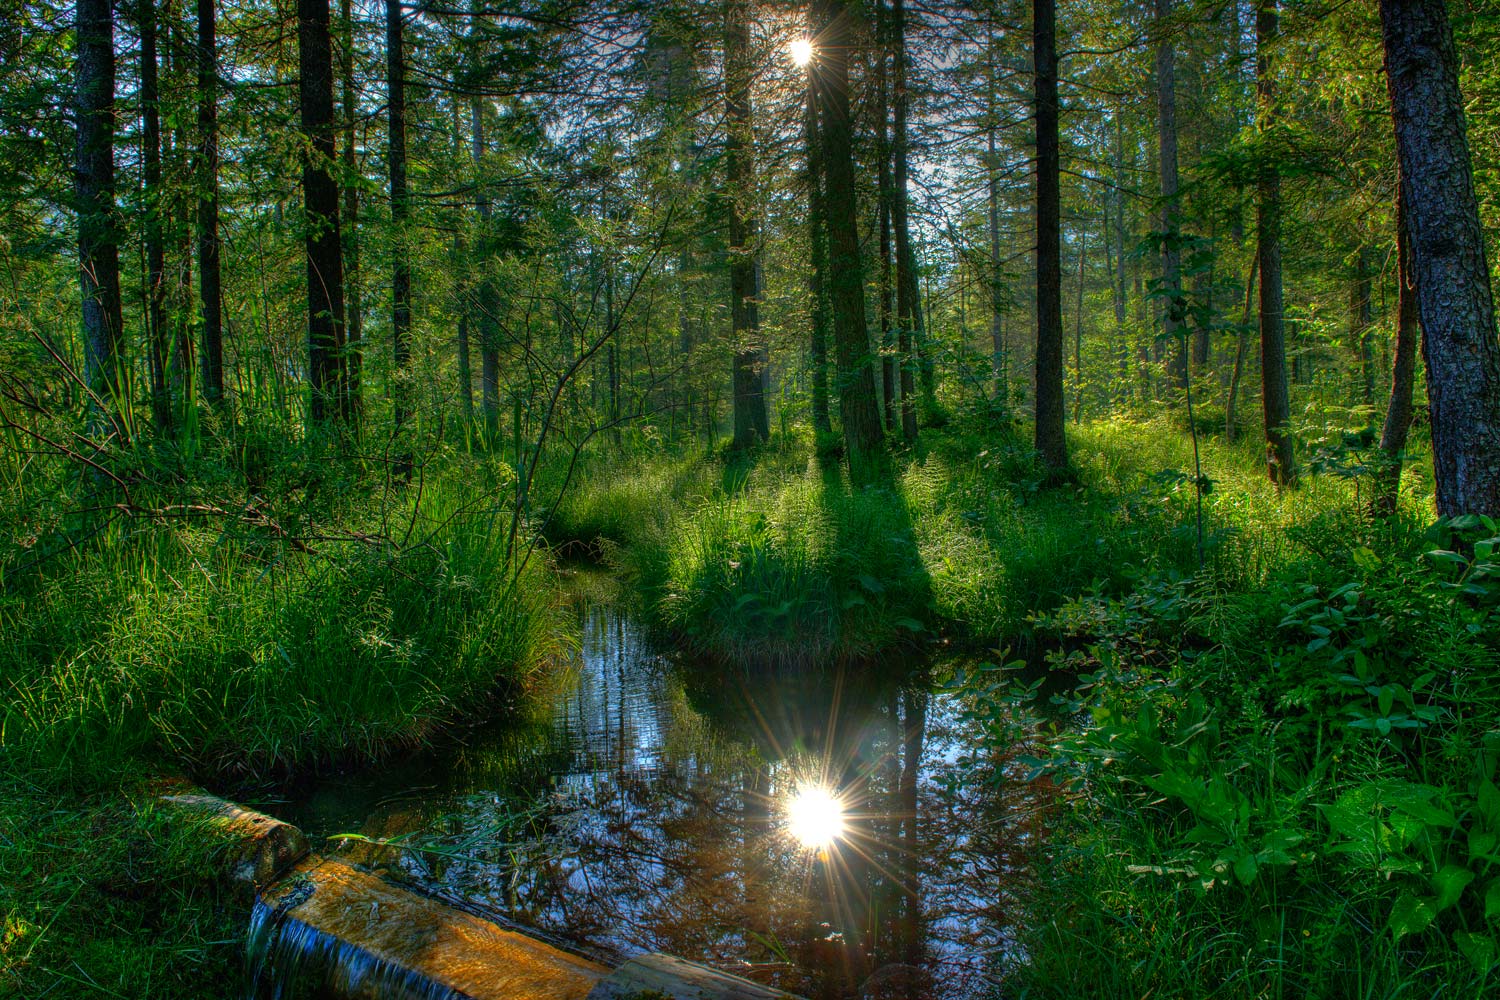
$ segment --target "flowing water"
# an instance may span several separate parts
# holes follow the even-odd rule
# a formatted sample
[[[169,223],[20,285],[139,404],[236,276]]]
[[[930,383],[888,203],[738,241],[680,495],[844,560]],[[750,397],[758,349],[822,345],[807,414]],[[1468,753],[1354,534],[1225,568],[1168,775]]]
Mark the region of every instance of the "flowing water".
[[[774,682],[761,679],[708,689],[701,672],[652,648],[629,615],[598,598],[580,600],[581,649],[558,681],[550,710],[535,725],[468,729],[445,745],[353,775],[329,777],[273,812],[299,825],[330,854],[373,867],[474,912],[491,914],[589,954],[613,960],[648,951],[670,952],[813,998],[904,995],[956,998],[998,995],[1005,964],[1015,958],[1013,932],[1049,794],[1018,779],[1005,759],[976,759],[968,723],[953,696],[845,676]],[[807,848],[789,833],[786,802],[809,783],[831,787],[846,809],[848,830],[827,849]]]

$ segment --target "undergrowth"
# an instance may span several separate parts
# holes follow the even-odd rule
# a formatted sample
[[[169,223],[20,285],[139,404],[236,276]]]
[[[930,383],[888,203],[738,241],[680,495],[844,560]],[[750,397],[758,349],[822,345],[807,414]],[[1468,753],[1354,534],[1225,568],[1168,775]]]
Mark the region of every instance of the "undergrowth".
[[[391,483],[316,446],[245,434],[179,476],[183,455],[136,455],[143,465],[118,484],[41,463],[3,467],[5,534],[0,566],[0,995],[201,997],[204,983],[231,984],[239,972],[244,916],[220,884],[210,836],[157,813],[154,780],[179,773],[228,792],[332,764],[372,759],[424,739],[437,725],[503,705],[564,642],[545,565],[536,559],[518,572],[507,553],[508,471],[503,464],[463,455],[439,456],[410,483]]]

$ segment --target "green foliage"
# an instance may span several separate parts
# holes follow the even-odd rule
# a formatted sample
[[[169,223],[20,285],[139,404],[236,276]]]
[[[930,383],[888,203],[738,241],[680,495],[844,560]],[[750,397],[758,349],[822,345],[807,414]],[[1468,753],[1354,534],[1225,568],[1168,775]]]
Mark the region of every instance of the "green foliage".
[[[1280,563],[1257,590],[1227,590],[1169,573],[1150,574],[1125,596],[1084,595],[1038,621],[1060,643],[1051,663],[1069,693],[1054,699],[1066,717],[1088,719],[1081,727],[1056,726],[1033,766],[1076,794],[1067,837],[1040,905],[1060,914],[1029,934],[1026,982],[1045,995],[1392,995],[1431,976],[1468,996],[1489,978],[1500,957],[1500,734],[1500,703],[1492,689],[1500,654],[1487,575],[1494,526],[1476,518],[1440,524],[1425,537],[1398,524],[1345,532],[1340,518],[1324,515],[1297,533],[1310,555]],[[965,681],[980,692],[976,712],[994,718],[1008,683],[985,671]],[[1117,958],[1101,969],[1064,961],[1084,943]]]

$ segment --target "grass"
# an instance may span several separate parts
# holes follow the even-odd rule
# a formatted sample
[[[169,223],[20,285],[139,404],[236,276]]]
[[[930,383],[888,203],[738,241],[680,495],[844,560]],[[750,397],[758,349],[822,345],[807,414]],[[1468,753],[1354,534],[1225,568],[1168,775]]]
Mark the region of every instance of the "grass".
[[[200,997],[206,985],[237,982],[245,916],[221,885],[212,837],[157,813],[154,779],[178,773],[229,792],[332,764],[371,759],[423,740],[438,725],[515,699],[564,641],[550,577],[539,561],[514,580],[504,546],[510,511],[494,499],[504,473],[455,457],[411,487],[388,488],[367,474],[311,454],[293,461],[249,462],[192,476],[200,492],[188,497],[167,488],[136,491],[134,516],[80,512],[34,469],[6,480],[11,545],[0,553],[0,765],[0,995]],[[250,488],[243,475],[252,466],[274,476],[238,505],[205,498]]]
[[[1114,420],[1070,430],[1077,480],[1049,489],[1024,445],[1007,438],[933,432],[879,484],[857,490],[822,471],[804,443],[782,443],[755,462],[723,461],[687,481],[639,457],[595,478],[590,508],[623,510],[608,555],[641,586],[648,616],[677,640],[718,662],[796,672],[938,642],[1027,654],[1076,726],[1043,721],[1039,765],[1071,789],[1038,878],[1006,996],[1223,997],[1485,995],[1500,940],[1493,933],[1500,879],[1488,832],[1500,833],[1496,764],[1486,733],[1500,730],[1493,600],[1482,573],[1454,580],[1422,554],[1438,545],[1473,554],[1476,537],[1431,537],[1428,471],[1420,460],[1409,470],[1398,516],[1373,521],[1358,456],[1327,449],[1297,490],[1278,491],[1267,479],[1255,442],[1201,441],[1205,475],[1201,552],[1190,440],[1170,423]],[[1012,751],[1017,717],[1038,689],[983,671],[975,711],[1006,703],[1011,709],[985,717],[995,755]]]

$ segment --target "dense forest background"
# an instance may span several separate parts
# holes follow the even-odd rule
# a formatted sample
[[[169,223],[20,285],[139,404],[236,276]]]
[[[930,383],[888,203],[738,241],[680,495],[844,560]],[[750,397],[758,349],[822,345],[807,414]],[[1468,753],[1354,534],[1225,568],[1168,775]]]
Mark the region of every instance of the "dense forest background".
[[[209,861],[146,805],[161,774],[250,789],[412,745],[457,716],[506,711],[569,642],[553,572],[570,558],[601,561],[630,583],[660,634],[719,673],[823,670],[962,649],[973,663],[944,677],[992,734],[975,767],[1024,753],[1064,794],[1021,962],[997,956],[997,978],[1051,995],[1236,995],[1387,995],[1459,981],[1483,989],[1500,961],[1494,609],[1500,602],[1500,359],[1492,292],[1500,266],[1500,11],[1491,0],[1160,0],[1144,3],[695,0],[481,4],[77,0],[14,5],[0,24],[0,729],[7,802],[0,814],[0,995],[189,995],[233,962],[222,890],[204,887]]]

